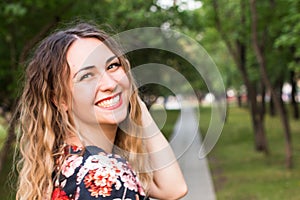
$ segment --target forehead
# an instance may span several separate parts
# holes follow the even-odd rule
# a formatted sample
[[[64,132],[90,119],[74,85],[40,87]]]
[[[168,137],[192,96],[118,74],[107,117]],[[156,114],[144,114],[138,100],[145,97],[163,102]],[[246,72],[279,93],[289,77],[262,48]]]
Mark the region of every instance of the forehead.
[[[99,40],[95,38],[82,38],[75,40],[68,50],[67,55],[67,60],[72,72],[72,68],[79,68],[85,65],[105,64],[106,59],[114,55],[114,54],[104,43]]]

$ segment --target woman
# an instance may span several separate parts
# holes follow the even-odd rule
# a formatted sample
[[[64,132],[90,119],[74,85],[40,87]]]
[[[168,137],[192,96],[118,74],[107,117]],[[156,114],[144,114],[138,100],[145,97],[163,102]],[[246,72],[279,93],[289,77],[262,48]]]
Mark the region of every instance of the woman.
[[[106,33],[87,23],[81,23],[71,28],[54,33],[41,42],[34,53],[32,58],[27,67],[25,84],[19,107],[20,115],[20,125],[19,150],[21,154],[21,158],[18,164],[19,176],[17,199],[147,199],[151,197],[159,199],[177,199],[185,195],[187,188],[182,174],[171,149],[163,135],[154,123],[145,105],[138,96],[136,87],[130,71],[129,62],[122,53],[119,46]]]

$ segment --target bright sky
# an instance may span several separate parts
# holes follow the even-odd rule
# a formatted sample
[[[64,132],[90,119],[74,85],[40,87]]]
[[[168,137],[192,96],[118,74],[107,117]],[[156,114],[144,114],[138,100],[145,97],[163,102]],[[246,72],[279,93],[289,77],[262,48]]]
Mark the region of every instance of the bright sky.
[[[194,10],[201,7],[202,6],[202,2],[201,1],[191,0],[176,0],[176,4],[178,5],[180,10]],[[173,6],[174,2],[174,0],[157,0],[157,5],[158,5],[164,9],[167,9]]]

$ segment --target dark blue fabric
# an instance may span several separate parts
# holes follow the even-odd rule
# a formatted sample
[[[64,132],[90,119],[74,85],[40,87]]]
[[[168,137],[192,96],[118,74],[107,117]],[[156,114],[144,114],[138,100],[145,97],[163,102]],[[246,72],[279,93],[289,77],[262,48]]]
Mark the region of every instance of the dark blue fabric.
[[[83,150],[73,146],[66,146],[64,155],[65,156],[59,176],[59,181],[54,181],[54,186],[55,188],[52,196],[52,200],[57,200],[61,199],[66,200],[71,199],[88,200],[86,199],[98,200],[102,199],[109,200],[120,200],[124,199],[129,200],[150,200],[145,195],[135,173],[131,168],[127,161],[121,157],[115,154],[107,154],[100,148],[93,146],[88,146]]]

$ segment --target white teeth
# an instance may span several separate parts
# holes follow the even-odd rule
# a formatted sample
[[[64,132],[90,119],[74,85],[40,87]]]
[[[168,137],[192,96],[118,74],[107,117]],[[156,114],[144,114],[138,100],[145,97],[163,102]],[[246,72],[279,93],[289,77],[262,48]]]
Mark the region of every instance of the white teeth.
[[[106,107],[111,107],[115,105],[119,102],[120,98],[120,95],[117,95],[117,96],[111,99],[102,101],[100,103],[96,104],[101,107],[108,108]]]

